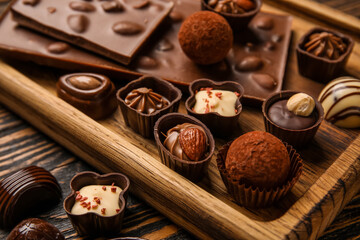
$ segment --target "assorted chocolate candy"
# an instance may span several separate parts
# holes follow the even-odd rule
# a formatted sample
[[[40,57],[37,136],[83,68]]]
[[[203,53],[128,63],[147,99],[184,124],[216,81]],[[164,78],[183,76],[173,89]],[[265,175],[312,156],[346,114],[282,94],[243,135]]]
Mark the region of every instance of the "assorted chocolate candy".
[[[11,5],[12,21],[8,15],[2,18],[0,28],[0,50],[7,55],[20,58],[24,54],[35,61],[66,68],[71,65],[83,67],[94,66],[97,70],[115,71],[134,76],[140,72],[160,76],[182,86],[189,85],[190,96],[185,104],[189,115],[176,113],[182,95],[179,89],[161,78],[150,76],[144,76],[129,83],[118,91],[116,95],[125,123],[138,133],[147,138],[154,136],[163,164],[193,181],[202,180],[216,147],[211,131],[219,137],[228,137],[237,125],[242,106],[240,99],[243,95],[249,104],[263,103],[262,108],[266,132],[256,131],[244,134],[221,148],[217,156],[218,169],[230,195],[241,205],[248,207],[264,207],[283,197],[292,187],[300,176],[302,169],[302,159],[292,146],[300,148],[311,141],[325,116],[326,120],[340,127],[353,128],[360,127],[360,80],[350,77],[339,78],[328,84],[320,94],[319,101],[304,93],[293,91],[281,91],[291,33],[291,17],[259,12],[262,2],[258,0],[202,0],[201,5],[192,1],[178,1],[171,13],[174,3],[170,1],[144,0],[91,1],[17,0]],[[78,234],[96,236],[120,233],[129,181],[123,174],[100,175],[90,172],[76,174],[70,184],[73,192],[64,200],[64,208]],[[60,188],[55,178],[43,168],[31,166],[20,171],[0,182],[0,226],[9,229],[30,214],[27,209],[38,208],[40,204],[56,202],[61,196]],[[329,29],[314,28],[303,36],[297,46],[299,72],[306,77],[325,82],[341,72],[354,45],[352,38]],[[94,73],[74,73],[61,76],[56,86],[58,96],[94,119],[105,118],[116,110],[115,86],[107,76]],[[42,238],[47,239],[65,239],[58,229],[43,220],[31,218],[20,222],[11,232],[8,239]],[[20,26],[28,27],[44,34],[40,35]],[[77,48],[89,50],[102,56],[97,56]],[[107,56],[118,64],[102,58]],[[117,63],[129,65],[126,69]],[[9,37],[4,37],[4,32],[9,32]],[[147,47],[140,51],[147,41]],[[138,57],[132,61],[138,52]]]

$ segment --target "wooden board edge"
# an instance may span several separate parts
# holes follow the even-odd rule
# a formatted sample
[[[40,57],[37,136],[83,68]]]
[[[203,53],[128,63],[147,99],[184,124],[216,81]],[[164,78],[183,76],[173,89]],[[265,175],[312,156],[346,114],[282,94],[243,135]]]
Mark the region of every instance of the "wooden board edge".
[[[288,215],[293,215],[298,212],[306,212],[287,235],[287,239],[317,239],[331,223],[337,215],[353,197],[357,194],[360,189],[360,185],[356,184],[360,179],[360,156],[359,152],[360,146],[360,136],[358,136],[339,157],[311,187],[300,200],[296,202],[293,206],[282,218],[287,219]]]
[[[295,10],[302,12],[302,13],[326,22],[339,28],[348,30],[359,35],[360,31],[360,19],[333,8],[329,7],[325,5],[314,1],[308,0],[299,0],[301,1],[295,0],[291,1],[287,0],[264,0],[264,2],[270,5],[280,8],[285,9],[283,8]]]

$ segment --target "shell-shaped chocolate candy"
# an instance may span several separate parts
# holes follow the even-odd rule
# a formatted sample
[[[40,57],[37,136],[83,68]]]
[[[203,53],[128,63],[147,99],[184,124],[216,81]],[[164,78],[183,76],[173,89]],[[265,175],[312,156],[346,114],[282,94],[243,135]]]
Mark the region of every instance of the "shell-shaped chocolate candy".
[[[53,240],[65,240],[65,238],[61,232],[56,227],[49,223],[43,220],[36,218],[30,218],[24,220],[14,227],[14,228],[10,233],[7,238],[7,240],[25,240],[32,239]]]
[[[48,171],[40,167],[34,166],[31,166],[24,168],[4,179],[0,183],[0,226],[6,229],[10,229],[16,225],[17,223],[31,214],[37,213],[57,203],[61,198],[61,189],[55,177]]]

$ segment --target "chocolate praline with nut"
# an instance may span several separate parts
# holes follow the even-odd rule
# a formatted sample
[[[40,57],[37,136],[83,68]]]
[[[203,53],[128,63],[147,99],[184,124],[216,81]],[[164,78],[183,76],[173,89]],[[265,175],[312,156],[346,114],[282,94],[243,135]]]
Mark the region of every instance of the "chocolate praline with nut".
[[[215,141],[209,129],[199,120],[191,116],[179,113],[169,113],[159,118],[154,127],[154,135],[161,159],[162,163],[190,180],[195,182],[201,180],[204,176],[206,172],[215,148]]]
[[[264,118],[264,122],[266,131],[272,134],[296,148],[300,148],[310,143],[317,131],[324,117],[324,111],[319,101],[307,95],[299,94],[299,92],[287,90],[279,93],[275,93],[268,97],[263,103],[262,110]],[[300,112],[308,114],[308,116],[300,116]],[[313,102],[308,101],[310,97]]]
[[[116,107],[117,107],[115,95],[115,87],[108,77],[99,74],[91,73],[74,73],[61,76],[56,86],[57,94],[59,97],[94,119],[101,119],[106,117],[115,111]]]

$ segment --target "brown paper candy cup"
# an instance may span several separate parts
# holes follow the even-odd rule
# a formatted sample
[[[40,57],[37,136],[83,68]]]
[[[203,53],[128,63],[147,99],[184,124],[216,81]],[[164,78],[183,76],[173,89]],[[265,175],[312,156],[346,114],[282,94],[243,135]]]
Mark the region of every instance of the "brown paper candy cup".
[[[162,163],[190,180],[196,182],[202,179],[205,173],[206,172],[215,148],[215,142],[213,137],[209,129],[201,122],[197,119],[193,117],[179,113],[170,113],[161,117],[156,123],[154,129],[154,135],[155,139],[161,159]],[[202,127],[207,135],[209,144],[206,156],[202,160],[196,161],[191,161],[183,160],[171,154],[169,150],[162,144],[166,138],[166,134],[168,130],[174,127],[179,124],[183,124],[184,123],[190,123],[198,125]]]
[[[286,142],[296,148],[302,148],[312,140],[316,133],[324,117],[324,111],[322,105],[314,98],[315,103],[315,107],[314,111],[318,111],[317,112],[318,119],[314,125],[308,128],[296,130],[291,129],[287,129],[279,126],[270,120],[267,113],[271,105],[280,100],[289,99],[293,95],[300,92],[287,90],[288,91],[282,91],[279,93],[275,93],[269,96],[264,102],[262,106],[262,110],[264,118],[264,122],[266,131],[272,134],[280,139],[285,142]]]
[[[231,141],[222,147],[219,151],[217,155],[217,164],[220,174],[229,194],[231,195],[238,204],[245,207],[256,208],[260,208],[268,206],[279,200],[287,194],[298,180],[302,172],[303,165],[302,160],[299,155],[293,147],[284,142],[285,147],[286,147],[289,154],[291,164],[290,165],[290,169],[286,183],[281,186],[275,188],[269,189],[260,189],[257,187],[247,185],[239,181],[232,178],[227,171],[225,167],[225,161],[228,150],[231,144]]]
[[[321,82],[326,83],[338,76],[341,72],[345,65],[349,57],[354,45],[354,41],[350,37],[339,32],[334,31],[329,29],[317,28],[313,28],[304,35],[299,41],[296,48],[298,64],[299,72],[302,75],[313,80]],[[326,32],[332,33],[340,38],[347,44],[347,48],[346,52],[341,55],[338,59],[333,60],[327,59],[329,58],[315,56],[314,54],[310,53],[305,50],[304,46],[309,40],[310,35],[315,34],[313,33]]]
[[[116,95],[118,100],[118,104],[120,107],[126,125],[131,127],[134,131],[146,138],[150,138],[153,137],[153,128],[156,121],[163,115],[167,113],[174,112],[178,110],[179,105],[182,95],[181,91],[170,83],[162,79],[150,76],[143,76],[138,79],[131,82],[124,87],[118,90]],[[130,107],[125,103],[125,98],[132,90],[143,87],[152,89],[155,92],[163,96],[169,100],[170,104],[164,108],[149,114],[142,113]]]

